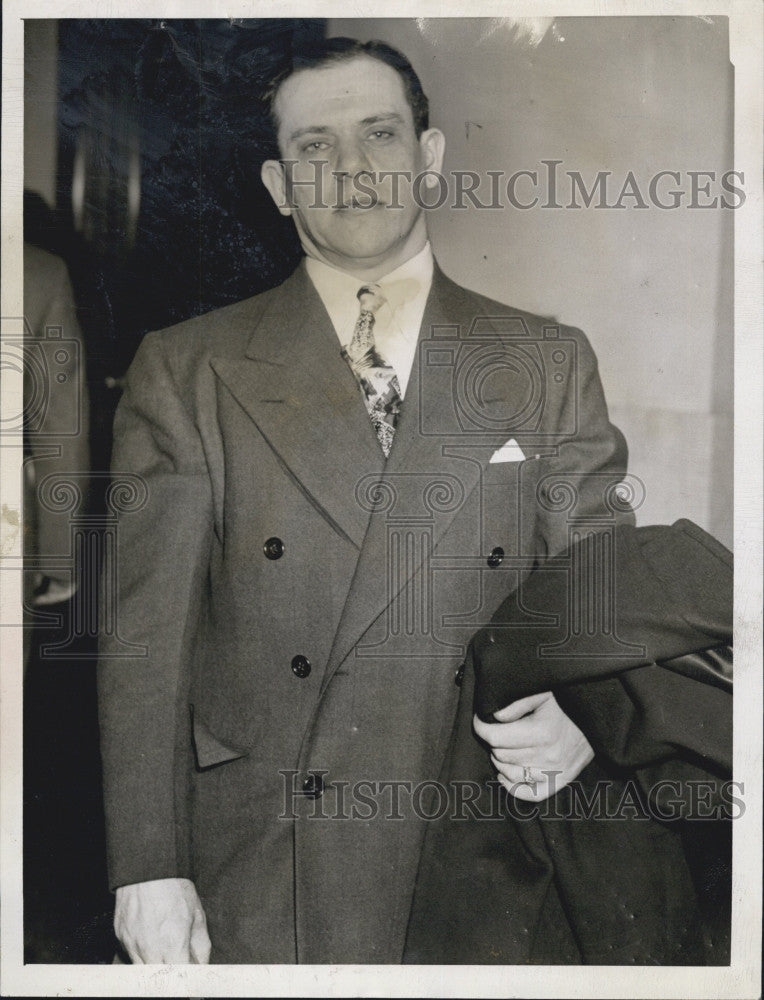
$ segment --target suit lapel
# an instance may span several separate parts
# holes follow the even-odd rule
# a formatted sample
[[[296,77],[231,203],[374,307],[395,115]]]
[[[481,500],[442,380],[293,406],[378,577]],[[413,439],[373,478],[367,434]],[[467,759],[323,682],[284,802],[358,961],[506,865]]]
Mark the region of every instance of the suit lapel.
[[[277,290],[255,328],[244,357],[213,357],[213,369],[257,426],[299,486],[326,518],[359,549],[362,545],[369,519],[369,511],[356,498],[356,486],[363,475],[380,475],[385,461],[365,409],[354,376],[341,356],[337,337],[325,308],[302,266]]]

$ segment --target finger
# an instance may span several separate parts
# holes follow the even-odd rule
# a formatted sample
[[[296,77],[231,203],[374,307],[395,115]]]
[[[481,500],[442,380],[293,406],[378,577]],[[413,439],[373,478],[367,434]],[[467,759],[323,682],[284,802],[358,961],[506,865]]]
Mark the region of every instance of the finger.
[[[159,958],[154,958],[153,961],[165,964],[191,964],[190,943],[188,939],[170,942],[166,942],[161,946]]]
[[[552,697],[552,693],[548,691],[537,694],[531,695],[516,701],[494,713],[494,717],[497,722],[506,723],[517,721],[529,713],[534,711],[547,700]]]
[[[556,793],[558,787],[544,779],[533,784],[529,784],[523,781],[514,781],[499,772],[498,779],[512,796],[521,801],[538,803],[547,799]]]
[[[523,765],[503,763],[492,754],[491,759],[499,775],[503,776],[506,780],[513,784],[526,784],[532,787],[542,780],[541,776],[541,772],[535,769],[526,769]]]
[[[475,716],[473,720],[474,729],[477,735],[492,747],[506,749],[521,749],[545,745],[548,740],[543,737],[549,736],[534,714],[510,723],[486,723]]]
[[[131,938],[118,938],[132,964],[187,964],[190,960],[189,944],[181,935],[179,941],[167,936],[151,940],[135,940]]]
[[[495,738],[495,734],[496,724],[484,722],[477,714],[473,714],[473,729],[477,736],[491,745],[491,740]]]
[[[473,720],[473,725],[476,735],[486,742],[489,746],[510,749],[526,745],[525,741],[518,742],[515,738],[513,727],[519,723],[488,723],[475,716]]]
[[[132,964],[143,964],[144,960],[142,952],[134,936],[127,931],[119,914],[115,914],[113,926],[115,935],[119,943]]]
[[[190,951],[191,957],[191,962],[195,964],[209,964],[211,952],[211,942],[206,932],[201,932],[192,939]]]
[[[558,744],[552,744],[544,745],[538,742],[532,746],[522,747],[513,747],[493,746],[491,751],[499,761],[505,764],[528,765],[536,768],[543,772],[552,771],[558,772],[570,763],[563,755]]]
[[[525,784],[532,788],[544,782],[548,782],[553,773],[536,767],[531,767],[522,764],[502,762],[492,755],[492,760],[499,773],[512,783],[517,784]]]
[[[519,699],[500,709],[494,713],[494,719],[498,722],[503,722],[507,723],[516,721],[538,709],[551,698],[553,697],[551,692],[547,691],[535,694]]]
[[[206,920],[202,911],[198,910],[195,915],[194,922],[191,933],[190,946],[191,960],[198,964],[209,964],[211,949],[211,943],[206,924]]]
[[[521,801],[528,802],[536,802],[543,798],[539,793],[539,786],[534,787],[521,783],[512,783],[512,793],[515,798]]]
[[[132,963],[137,960],[132,940],[126,932],[121,911],[118,903],[117,903],[112,924],[114,935],[127,956]]]
[[[129,947],[125,946],[127,952],[133,964],[160,964],[173,962],[180,960],[164,956],[168,951],[172,951],[172,947],[168,948],[165,944],[159,941],[140,941]]]
[[[129,959],[132,964],[144,964],[144,961],[140,952],[137,946],[134,942],[117,937],[124,949]]]
[[[538,759],[538,747],[507,748],[503,747],[494,747],[492,750],[492,757],[506,765],[517,765],[521,766],[528,761],[533,761],[533,766],[539,767],[540,762]]]
[[[191,960],[190,950],[191,918],[190,914],[182,921],[177,919],[167,923],[161,927],[154,956],[150,961],[168,964],[189,964]]]
[[[497,776],[499,782],[513,798],[525,801],[535,801],[536,797],[530,787],[521,783],[511,781],[500,772]]]

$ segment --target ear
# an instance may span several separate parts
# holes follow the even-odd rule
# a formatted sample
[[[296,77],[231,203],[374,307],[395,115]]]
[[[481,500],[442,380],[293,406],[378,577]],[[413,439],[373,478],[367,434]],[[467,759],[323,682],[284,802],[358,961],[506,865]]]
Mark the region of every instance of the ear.
[[[438,128],[432,128],[423,132],[419,138],[420,152],[422,160],[422,170],[441,174],[445,150],[445,136]],[[425,179],[428,186],[437,183],[437,179],[431,175]]]
[[[261,178],[280,213],[285,216],[291,215],[291,208],[288,203],[284,169],[280,161],[276,160],[266,160],[263,164],[261,170]]]

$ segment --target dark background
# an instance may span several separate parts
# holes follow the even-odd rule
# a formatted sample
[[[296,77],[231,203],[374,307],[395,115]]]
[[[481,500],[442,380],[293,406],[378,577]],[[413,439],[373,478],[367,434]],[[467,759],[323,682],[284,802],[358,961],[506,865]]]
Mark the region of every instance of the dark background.
[[[61,20],[58,25],[57,174],[55,208],[31,190],[24,197],[25,240],[62,256],[69,266],[85,340],[91,407],[92,469],[108,471],[112,424],[122,378],[144,334],[257,293],[281,282],[293,269],[301,253],[292,224],[276,211],[259,179],[260,163],[273,153],[262,93],[267,80],[289,56],[295,37],[324,34],[325,22],[271,19],[251,21]],[[50,608],[61,624],[37,625],[33,631],[24,700],[24,841],[25,962],[110,963],[116,950],[112,930],[113,898],[107,889],[95,683],[94,637],[72,633],[72,602]],[[103,508],[104,480],[95,478],[88,505],[93,517]],[[50,658],[41,647],[72,637],[65,658]],[[140,211],[130,207],[130,182],[140,190]]]

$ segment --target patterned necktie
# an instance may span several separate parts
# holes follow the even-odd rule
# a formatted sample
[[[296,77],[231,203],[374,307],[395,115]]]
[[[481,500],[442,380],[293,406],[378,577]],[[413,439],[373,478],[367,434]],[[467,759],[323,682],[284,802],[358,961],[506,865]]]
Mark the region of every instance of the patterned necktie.
[[[360,302],[360,310],[351,341],[342,352],[359,382],[367,409],[385,457],[389,456],[401,403],[400,383],[394,370],[378,353],[375,346],[373,330],[376,310],[385,302],[378,285],[363,285],[356,294]]]

